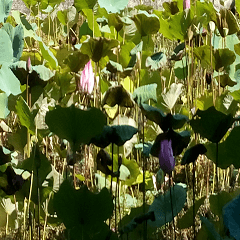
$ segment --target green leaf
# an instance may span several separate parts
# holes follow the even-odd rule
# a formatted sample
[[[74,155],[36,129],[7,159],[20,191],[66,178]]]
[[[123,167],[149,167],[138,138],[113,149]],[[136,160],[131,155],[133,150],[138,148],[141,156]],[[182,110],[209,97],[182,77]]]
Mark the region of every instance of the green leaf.
[[[93,8],[97,2],[97,0],[74,0],[74,5],[79,13],[82,9],[93,9]]]
[[[223,49],[219,49],[215,50],[214,54],[215,62],[215,70],[219,72],[224,67],[225,69],[235,61],[236,57],[235,53],[229,49],[227,48]]]
[[[71,185],[68,180],[65,180],[60,187],[54,198],[54,208],[56,211],[58,216],[63,222],[67,229],[71,229],[80,225],[82,227],[87,227],[101,224],[111,216],[113,211],[113,203],[112,198],[108,190],[104,187],[97,195],[88,190],[86,185],[81,186],[80,190],[75,190]]]
[[[193,214],[194,214],[195,217],[197,213],[199,208],[204,202],[206,198],[204,197],[202,197],[202,198],[196,201],[195,204],[195,212],[193,213],[193,206],[191,206],[183,216],[183,217],[180,218],[178,222],[180,230],[181,229],[188,228],[192,226],[193,226]]]
[[[224,88],[227,86],[233,87],[233,86],[237,84],[237,82],[231,80],[231,77],[230,79],[229,74],[222,74],[224,75],[220,75],[220,86]],[[218,82],[218,76],[214,78],[217,80]]]
[[[6,64],[3,64],[0,70],[0,89],[5,92],[8,97],[10,94],[17,95],[21,93],[20,87],[20,83],[18,79],[15,76],[8,66],[7,62]]]
[[[186,193],[186,189],[181,186],[177,184],[173,187],[171,187],[171,196],[169,190],[163,195],[158,196],[160,197],[155,198],[152,204],[149,208],[148,212],[149,212],[153,211],[155,215],[155,221],[148,220],[148,224],[153,227],[160,227],[167,223],[172,221],[172,213],[174,217],[175,216],[181,211],[185,204],[187,195]],[[173,209],[173,214],[172,211],[172,207]]]
[[[91,38],[82,43],[80,50],[83,54],[87,54],[94,62],[99,62],[101,58],[105,57],[106,56],[110,53],[112,48],[114,48],[118,46],[118,41],[114,39],[109,39],[101,37],[94,37],[96,38]]]
[[[237,12],[240,14],[240,2],[239,1],[235,1],[235,4]]]
[[[79,109],[72,105],[71,107],[65,108],[58,106],[54,110],[47,112],[45,120],[47,125],[49,126],[50,131],[56,134],[61,138],[69,141],[73,148],[73,152],[75,152],[77,148],[80,144],[89,144],[90,140],[96,135],[101,133],[106,122],[106,118],[104,114],[100,110],[95,108],[91,108],[87,110],[83,110]]]
[[[8,34],[4,29],[0,29],[0,64],[4,63],[5,62],[12,62],[13,60],[13,54],[12,43],[10,38]]]
[[[34,136],[35,132],[35,124],[34,120],[35,116],[30,110],[29,107],[25,101],[21,95],[18,100],[16,102],[16,107],[15,105],[16,111],[20,120],[21,125],[25,126]]]
[[[139,11],[139,13],[135,15],[134,15],[133,19],[136,25],[139,32],[140,32],[141,36],[146,36],[150,34],[154,34],[157,33],[160,27],[160,25],[159,18],[154,14],[149,14],[148,12],[144,11]]]
[[[132,96],[136,103],[137,102],[139,106],[140,105],[145,102],[151,99],[157,102],[157,96],[156,94],[157,84],[149,84],[147,85],[141,86],[134,90],[133,95],[134,96]]]
[[[185,152],[181,162],[182,165],[188,164],[196,161],[200,153],[201,154],[205,154],[207,151],[206,147],[202,144],[198,144],[190,148]]]
[[[134,106],[134,102],[130,94],[127,90],[124,89],[122,85],[117,85],[119,86],[110,87],[106,92],[103,100],[102,103],[103,107],[106,104],[112,107],[116,105],[124,107],[132,107]]]
[[[203,67],[206,68],[211,64],[211,55],[210,46],[206,45],[202,45],[204,46],[196,47],[194,49],[194,53],[196,57],[200,60]],[[215,60],[213,50],[212,52],[212,60],[213,68],[215,68]]]
[[[22,0],[25,4],[27,8],[31,8],[29,7],[33,6],[37,4],[37,0]]]
[[[234,120],[231,114],[227,115],[221,112],[216,110],[214,106],[211,107],[204,111],[198,109],[193,119],[189,121],[195,133],[199,133],[202,137],[206,138],[210,141],[214,143],[220,142],[222,138],[226,133],[230,127],[231,127]]]
[[[118,73],[123,72],[123,70],[122,65],[116,62],[109,60],[108,65],[107,63],[106,68],[109,72],[114,73]]]
[[[6,94],[7,93],[0,93],[0,119],[5,119],[8,115],[11,112],[8,109],[8,98]]]
[[[107,147],[110,143],[113,143],[117,145],[117,146],[121,146],[127,141],[131,139],[138,131],[138,129],[128,125],[114,125],[112,126],[104,126],[103,131],[98,135],[97,135],[91,139],[91,143],[92,143],[99,147],[103,148]]]
[[[0,3],[0,22],[4,23],[9,15],[12,7],[13,0],[1,0]]]
[[[127,5],[129,1],[130,0],[98,0],[98,2],[101,8],[105,8],[109,14],[109,12],[113,12],[112,13],[120,12],[120,10],[123,10],[126,6],[127,8]]]
[[[47,46],[41,41],[39,41],[39,47],[41,51],[43,59],[44,58],[47,62],[48,60],[48,62],[52,69],[56,69],[58,65],[58,61],[57,60],[53,54]]]
[[[238,148],[238,143],[240,140],[240,127],[234,127],[225,141],[219,144],[218,149],[218,167],[225,169],[231,165],[232,164],[236,167],[234,168],[239,168],[240,166],[240,158]],[[206,156],[210,159],[216,163],[216,144],[210,143],[212,144],[204,144],[207,149],[207,151]]]
[[[167,61],[166,55],[162,52],[156,52],[158,53],[154,53],[151,57],[150,55],[146,60],[146,67],[150,67],[150,69],[154,71],[157,70],[158,70],[162,68],[166,65]]]
[[[89,56],[78,51],[76,51],[72,53],[68,55],[69,56],[65,59],[64,63],[68,65],[72,73],[73,72],[78,73],[79,71],[83,69],[89,60]]]

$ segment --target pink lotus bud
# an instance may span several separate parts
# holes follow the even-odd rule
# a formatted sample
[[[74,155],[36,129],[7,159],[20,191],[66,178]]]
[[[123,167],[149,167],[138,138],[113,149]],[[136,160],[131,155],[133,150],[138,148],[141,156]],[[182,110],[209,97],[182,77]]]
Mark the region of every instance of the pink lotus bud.
[[[188,9],[190,9],[190,0],[183,0],[183,10]]]
[[[175,160],[173,156],[172,143],[171,138],[170,140],[166,139],[163,139],[161,142],[161,146],[159,154],[159,163],[162,170],[166,173],[170,174],[173,170],[175,166]]]
[[[93,90],[94,86],[94,75],[91,63],[91,59],[85,66],[83,71],[82,72],[80,80],[80,86],[83,91],[89,93],[87,94],[91,94]]]
[[[31,60],[29,56],[26,63],[26,71],[29,73],[31,70],[32,66],[31,65]]]

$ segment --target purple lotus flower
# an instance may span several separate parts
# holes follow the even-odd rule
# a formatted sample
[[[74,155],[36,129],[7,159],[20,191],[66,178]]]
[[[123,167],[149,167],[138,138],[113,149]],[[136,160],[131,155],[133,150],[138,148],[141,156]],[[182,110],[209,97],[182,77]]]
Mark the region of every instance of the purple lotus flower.
[[[91,61],[91,59],[85,66],[83,71],[82,72],[80,80],[80,86],[83,91],[89,93],[87,94],[91,94],[93,90],[94,86],[94,75],[92,66]]]
[[[183,10],[188,9],[190,9],[190,0],[183,0]]]
[[[159,156],[159,163],[161,168],[164,172],[169,174],[170,173],[172,172],[175,166],[175,160],[173,156],[172,143],[171,138],[170,140],[166,139],[163,139],[161,142],[161,144]]]

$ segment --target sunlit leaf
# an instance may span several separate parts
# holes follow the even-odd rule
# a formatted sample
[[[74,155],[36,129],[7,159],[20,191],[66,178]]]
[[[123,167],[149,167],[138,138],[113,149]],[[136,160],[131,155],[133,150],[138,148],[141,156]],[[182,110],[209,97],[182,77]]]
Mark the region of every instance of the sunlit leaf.
[[[157,96],[156,94],[157,84],[151,84],[147,85],[141,86],[134,90],[133,95],[134,96],[132,96],[135,101],[136,102],[140,105],[151,99],[157,102]]]

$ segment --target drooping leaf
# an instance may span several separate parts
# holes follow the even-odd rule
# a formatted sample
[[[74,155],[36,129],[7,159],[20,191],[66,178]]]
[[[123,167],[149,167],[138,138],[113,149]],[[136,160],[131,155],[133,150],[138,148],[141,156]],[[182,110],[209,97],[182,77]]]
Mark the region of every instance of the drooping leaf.
[[[28,78],[29,81],[28,82],[30,87],[33,87],[37,85],[44,87],[46,86],[48,80],[54,76],[54,73],[48,68],[42,65],[35,65],[37,66],[32,66],[32,71],[30,71]],[[26,62],[24,61],[19,61],[14,63],[9,66],[10,67],[12,71],[21,83],[22,84],[26,84],[27,82],[27,75],[28,73],[26,69]]]
[[[87,54],[94,62],[99,62],[101,58],[102,58],[108,55],[108,54],[111,50],[113,48],[118,46],[118,41],[114,39],[109,39],[101,37],[94,37],[96,38],[91,38],[82,43],[80,50],[83,54]]]
[[[220,141],[225,134],[232,125],[233,121],[233,118],[231,114],[227,115],[221,112],[216,110],[214,106],[211,107],[204,111],[198,109],[193,119],[191,121],[190,119],[190,124],[195,132],[200,134],[203,137],[214,143],[220,142]]]
[[[183,208],[186,201],[187,194],[186,193],[186,189],[181,186],[177,184],[173,187],[171,187],[171,194],[170,196],[170,191],[168,191],[163,195],[158,196],[160,197],[155,198],[152,204],[149,208],[148,212],[149,212],[153,211],[155,216],[155,221],[148,220],[148,224],[153,227],[160,227],[164,225],[165,223],[173,221],[172,216],[172,210],[171,205],[173,208],[173,216],[176,216],[182,209]]]
[[[235,61],[236,57],[235,53],[229,49],[227,48],[223,49],[219,49],[215,50],[214,54],[215,62],[215,70],[219,72],[222,68],[226,68],[225,69]]]
[[[220,75],[220,86],[224,88],[227,86],[233,87],[233,86],[237,84],[237,82],[231,80],[231,77],[230,79],[229,74],[222,74],[224,75]],[[218,81],[218,77],[214,78]]]
[[[157,70],[158,70],[162,68],[166,65],[167,61],[166,55],[162,52],[156,52],[158,53],[154,53],[151,57],[150,55],[146,60],[146,67],[149,68],[154,71]]]
[[[232,164],[236,167],[234,168],[239,168],[240,166],[240,159],[238,149],[238,142],[240,141],[239,137],[240,131],[240,127],[234,127],[225,141],[218,144],[218,167],[225,169],[231,165]],[[204,144],[207,149],[207,151],[206,156],[214,162],[216,163],[216,144],[210,143],[212,144]]]
[[[4,198],[0,197],[0,216],[1,214],[0,223],[0,227],[4,227],[8,222],[8,227],[14,228],[15,226],[15,222],[17,218],[16,208],[14,203],[11,202],[11,198]],[[8,218],[7,216],[8,214]]]
[[[133,19],[136,25],[139,32],[140,32],[141,36],[146,36],[150,34],[153,34],[157,33],[160,27],[160,25],[159,18],[154,14],[149,14],[148,12],[144,11],[140,11],[135,15],[134,15]]]
[[[201,154],[205,154],[207,151],[206,147],[202,144],[198,144],[188,149],[185,153],[182,159],[181,164],[183,165],[191,163],[196,161],[200,153]]]
[[[106,92],[104,98],[102,102],[102,106],[106,104],[112,107],[116,105],[124,107],[133,107],[134,105],[134,101],[133,101],[131,96],[128,91],[125,90],[122,85],[117,85],[119,86],[110,87]]]
[[[91,139],[91,143],[92,143],[99,147],[103,148],[107,147],[110,143],[113,143],[117,145],[118,146],[122,146],[126,141],[130,140],[133,136],[135,134],[138,132],[138,129],[128,125],[114,125],[112,126],[104,126],[103,131],[98,135],[97,135]]]
[[[112,73],[118,73],[123,72],[123,70],[122,65],[116,62],[110,60],[106,66],[107,70]]]
[[[133,95],[134,96],[132,96],[136,103],[137,101],[138,105],[141,105],[143,103],[144,103],[150,99],[151,99],[157,102],[157,93],[156,95],[157,84],[149,84],[147,85],[141,86],[134,90]]]
[[[47,125],[49,126],[50,131],[56,134],[61,138],[69,141],[73,148],[73,153],[80,144],[89,144],[90,140],[95,136],[101,133],[106,122],[106,118],[104,114],[100,110],[95,108],[91,108],[87,110],[83,110],[79,109],[72,105],[71,107],[65,108],[58,106],[54,110],[47,112],[45,120]]]
[[[72,53],[68,55],[68,56],[64,61],[64,63],[68,65],[71,71],[77,73],[79,72],[79,70],[83,69],[85,65],[89,62],[89,56],[80,52],[76,51]]]
[[[101,8],[105,8],[106,9],[108,13],[116,13],[121,11],[119,10],[123,10],[127,5],[129,1],[130,0],[99,0],[98,2]]]

